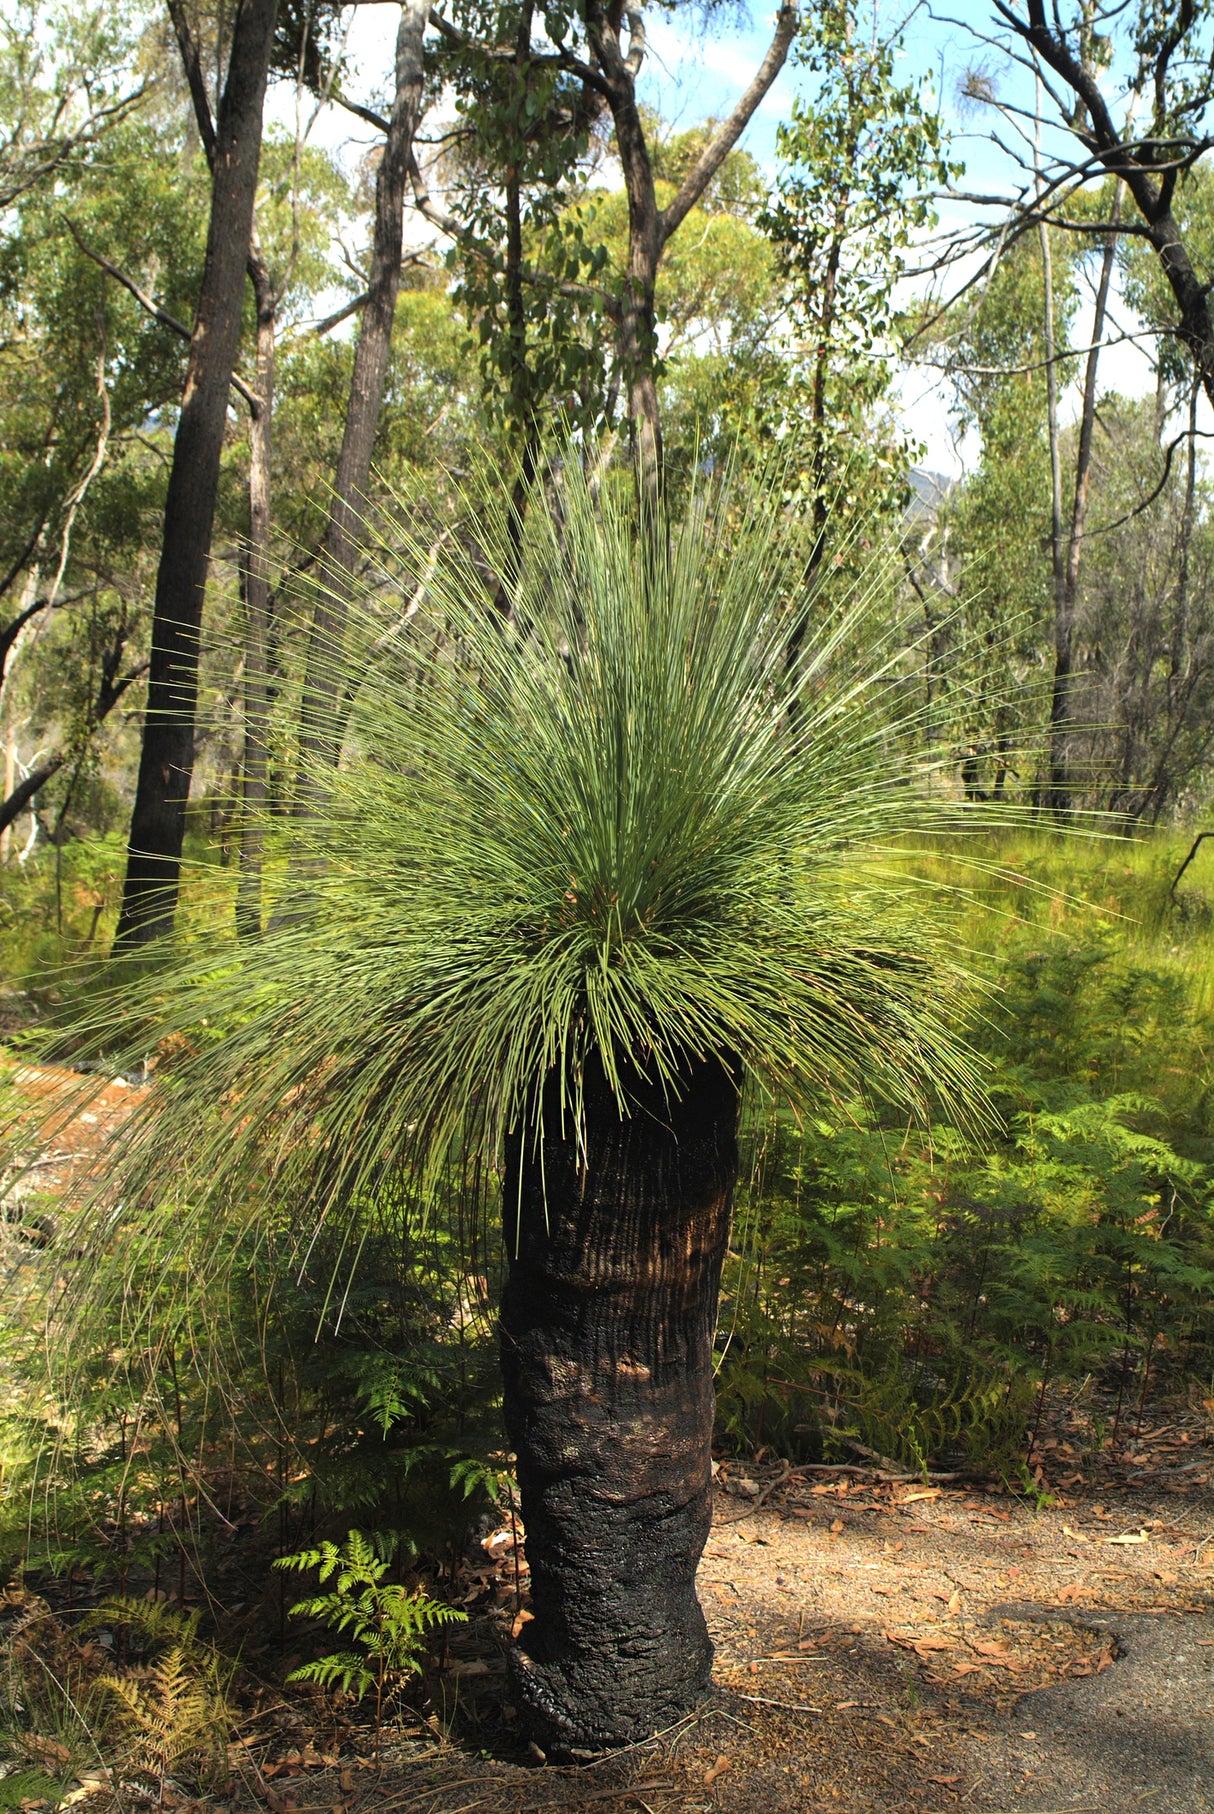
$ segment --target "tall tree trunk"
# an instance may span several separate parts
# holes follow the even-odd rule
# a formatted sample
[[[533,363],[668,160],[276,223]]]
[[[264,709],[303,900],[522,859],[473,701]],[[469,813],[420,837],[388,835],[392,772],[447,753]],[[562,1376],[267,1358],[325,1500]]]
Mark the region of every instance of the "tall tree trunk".
[[[349,400],[321,564],[321,574],[310,633],[300,718],[299,761],[294,798],[296,816],[307,816],[317,809],[326,792],[320,770],[338,759],[344,717],[339,654],[344,642],[350,586],[387,373],[401,270],[404,199],[423,94],[424,36],[430,13],[429,0],[408,0],[402,5],[396,42],[394,103],[377,176],[371,271],[359,328]]]
[[[239,874],[235,912],[238,935],[255,938],[261,931],[264,816],[267,793],[269,690],[271,475],[272,424],[277,296],[254,228],[249,265],[254,287],[257,325],[256,390],[259,400],[251,422],[249,484],[250,530],[243,575],[246,633],[244,663],[244,747],[242,764]]]
[[[695,1572],[711,1523],[712,1344],[737,1166],[738,1093],[732,1069],[717,1059],[690,1064],[677,1103],[644,1079],[632,1081],[632,1114],[622,1121],[597,1063],[586,1080],[584,1150],[560,1126],[559,1092],[548,1087],[549,1129],[539,1150],[517,1137],[508,1156],[504,1194],[509,1273],[501,1314],[505,1416],[517,1457],[535,1613],[511,1655],[513,1683],[531,1732],[548,1751],[567,1755],[640,1740],[680,1716],[705,1692],[713,1651],[695,1591]]]
[[[1097,376],[1117,240],[1111,232],[1105,242],[1095,303],[1091,344],[1087,359],[1076,459],[1076,472],[1071,517],[1064,560],[1055,539],[1055,667],[1051,699],[1049,807],[1055,812],[1066,813],[1072,807],[1071,742],[1075,727],[1074,629],[1082,552],[1088,505],[1097,396]],[[1119,221],[1122,189],[1118,182],[1112,212],[1113,222]],[[1057,445],[1055,389],[1052,449]],[[1042,226],[1042,235],[1048,245],[1048,229]]]
[[[638,474],[644,493],[655,503],[660,488],[663,450],[656,373],[657,360],[656,281],[661,252],[659,220],[652,169],[631,79],[626,92],[629,105],[614,106],[617,144],[624,172],[629,208],[629,237],[628,260],[620,314],[620,355]]]
[[[528,363],[527,326],[523,286],[522,191],[519,168],[521,145],[505,176],[506,257],[504,276],[511,408],[518,440],[520,465],[510,495],[507,524],[508,534],[505,558],[495,594],[495,606],[504,619],[512,618],[522,559],[525,518],[530,489],[537,472],[540,442],[532,375]],[[524,108],[534,11],[530,0],[521,6],[515,45],[515,65]]]
[[[1144,812],[1149,811],[1152,821],[1157,823],[1169,802],[1172,793],[1171,754],[1185,724],[1194,684],[1192,653],[1189,642],[1189,612],[1193,534],[1196,526],[1197,440],[1197,412],[1202,386],[1199,374],[1194,372],[1190,386],[1184,498],[1179,529],[1179,551],[1175,609],[1168,644],[1168,670],[1165,682],[1165,736],[1144,795]],[[1152,714],[1157,726],[1159,715]]]
[[[713,136],[665,209],[658,209],[642,114],[637,100],[636,83],[646,54],[645,0],[619,0],[608,6],[601,0],[584,0],[588,42],[613,118],[617,150],[623,173],[629,213],[629,251],[619,317],[619,351],[641,494],[652,504],[656,503],[662,483],[662,442],[657,382],[656,280],[665,245],[704,193],[782,68],[798,24],[795,5],[785,3],[778,13],[772,42],[749,86]],[[630,40],[626,53],[621,45],[621,28],[626,23]]]
[[[176,909],[186,809],[193,768],[201,621],[231,378],[239,341],[243,292],[259,163],[263,107],[278,0],[241,0],[236,12],[227,76],[216,119],[210,217],[204,270],[169,478],[153,618],[151,662],[143,738],[116,945],[136,946],[171,932]]]

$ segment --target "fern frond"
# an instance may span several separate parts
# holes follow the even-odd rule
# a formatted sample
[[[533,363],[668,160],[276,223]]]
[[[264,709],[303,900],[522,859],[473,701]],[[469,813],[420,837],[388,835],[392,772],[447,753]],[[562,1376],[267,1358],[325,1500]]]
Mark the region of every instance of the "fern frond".
[[[376,1684],[376,1674],[369,1666],[367,1656],[356,1652],[334,1652],[299,1667],[287,1676],[287,1681],[311,1681],[326,1689],[337,1688],[346,1693],[352,1693],[360,1701]]]

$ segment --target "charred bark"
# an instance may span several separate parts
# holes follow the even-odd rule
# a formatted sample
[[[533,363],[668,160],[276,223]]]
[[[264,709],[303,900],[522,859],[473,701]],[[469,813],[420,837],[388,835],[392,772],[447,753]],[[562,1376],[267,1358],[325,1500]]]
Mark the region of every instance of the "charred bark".
[[[175,914],[187,802],[192,777],[202,610],[230,388],[239,340],[242,304],[260,152],[263,107],[278,0],[243,0],[236,13],[228,71],[215,127],[210,217],[205,262],[165,503],[163,538],[155,595],[149,689],[116,943],[135,946],[171,932]]]
[[[510,1656],[514,1687],[529,1729],[548,1752],[567,1756],[640,1740],[687,1711],[708,1687],[713,1651],[695,1591],[695,1573],[711,1521],[712,1344],[737,1164],[738,1083],[726,1063],[709,1059],[689,1065],[676,1103],[651,1081],[633,1080],[631,1114],[622,1120],[598,1064],[586,1081],[583,1150],[569,1131],[548,1131],[536,1146],[517,1138],[508,1156],[504,1200],[509,1269],[501,1316],[505,1416],[517,1459],[535,1615]],[[556,1090],[549,1088],[549,1129],[560,1125]]]

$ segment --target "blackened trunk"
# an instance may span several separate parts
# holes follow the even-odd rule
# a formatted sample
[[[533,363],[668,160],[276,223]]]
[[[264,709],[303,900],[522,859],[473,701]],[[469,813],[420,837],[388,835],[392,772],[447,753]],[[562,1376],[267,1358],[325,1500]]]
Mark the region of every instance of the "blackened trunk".
[[[243,0],[237,10],[227,77],[216,123],[210,218],[205,263],[167,492],[153,620],[148,696],[122,903],[115,942],[132,947],[171,932],[176,908],[187,802],[192,777],[201,621],[231,378],[239,343],[244,283],[259,162],[263,105],[278,0]]]
[[[632,1114],[622,1121],[598,1067],[586,1082],[584,1151],[559,1126],[559,1107],[549,1091],[549,1126],[540,1149],[516,1139],[507,1166],[504,1203],[509,1269],[501,1320],[505,1420],[517,1458],[535,1611],[511,1657],[514,1686],[530,1731],[547,1751],[567,1756],[640,1740],[688,1711],[708,1688],[713,1652],[695,1590],[696,1570],[711,1521],[712,1347],[737,1161],[738,1086],[729,1068],[716,1059],[689,1066],[677,1103],[649,1082],[634,1085]]]

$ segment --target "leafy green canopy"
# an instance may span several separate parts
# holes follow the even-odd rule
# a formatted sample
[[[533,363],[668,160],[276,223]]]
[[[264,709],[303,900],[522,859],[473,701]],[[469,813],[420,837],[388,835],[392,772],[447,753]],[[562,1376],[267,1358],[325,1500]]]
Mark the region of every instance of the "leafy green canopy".
[[[509,1132],[539,1137],[547,1077],[559,1075],[562,1121],[578,1128],[584,1067],[597,1052],[624,1114],[637,1068],[678,1093],[691,1061],[713,1053],[738,1061],[758,1089],[795,1102],[862,1088],[922,1110],[936,1091],[962,1106],[975,1092],[955,1028],[963,970],[923,891],[880,858],[941,812],[907,773],[906,649],[870,627],[884,584],[879,565],[835,603],[816,595],[817,631],[789,675],[787,639],[801,584],[805,549],[778,473],[755,490],[736,472],[693,498],[681,522],[645,521],[629,489],[593,496],[572,457],[556,485],[535,495],[512,619],[494,616],[484,578],[509,534],[503,498],[464,495],[462,521],[427,547],[421,511],[402,499],[396,608],[368,604],[357,648],[335,655],[352,710],[326,814],[301,831],[308,882],[264,938],[247,948],[201,947],[143,984],[138,1050],[177,1034],[146,1110],[126,1123],[114,1153],[112,1183],[143,1233],[189,1204],[205,1219],[287,1204],[302,1243],[329,1213],[371,1201],[394,1179],[477,1158],[487,1183]],[[132,1014],[126,990],[92,1025],[94,1042],[113,1050],[115,1014]]]

